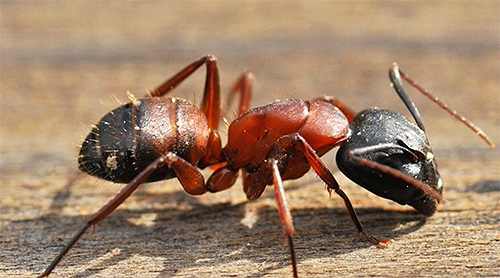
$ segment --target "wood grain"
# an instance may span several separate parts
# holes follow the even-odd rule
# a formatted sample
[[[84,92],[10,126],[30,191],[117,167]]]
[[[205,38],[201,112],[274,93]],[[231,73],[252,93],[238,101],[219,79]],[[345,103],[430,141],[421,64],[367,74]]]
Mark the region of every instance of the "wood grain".
[[[1,33],[0,237],[0,276],[23,277],[41,273],[81,224],[119,190],[121,186],[80,175],[76,165],[78,145],[94,123],[109,110],[127,100],[127,90],[139,96],[199,57],[211,53],[217,55],[224,94],[242,72],[250,69],[257,77],[252,105],[262,105],[279,98],[310,98],[327,94],[335,96],[357,110],[373,106],[384,107],[408,114],[389,86],[387,71],[393,61],[421,84],[483,128],[498,146],[500,142],[500,53],[499,49],[500,7],[498,1],[338,2],[159,2],[75,2],[1,1]],[[295,237],[299,271],[302,277],[409,277],[500,277],[500,155],[497,148],[491,149],[467,129],[422,97],[414,95],[427,127],[445,184],[445,203],[433,217],[426,218],[407,208],[368,193],[342,176],[335,167],[333,152],[324,158],[350,197],[367,229],[375,235],[393,240],[388,248],[380,249],[358,237],[341,201],[336,195],[329,198],[320,181],[311,172],[302,179],[285,183],[297,232]],[[187,196],[175,180],[143,185],[115,212],[98,226],[93,236],[85,235],[54,272],[54,277],[291,277],[288,250],[282,248],[281,230],[272,192],[268,190],[255,202],[246,202],[240,182],[227,191],[198,197]],[[201,71],[176,90],[174,94],[199,103],[205,74]]]

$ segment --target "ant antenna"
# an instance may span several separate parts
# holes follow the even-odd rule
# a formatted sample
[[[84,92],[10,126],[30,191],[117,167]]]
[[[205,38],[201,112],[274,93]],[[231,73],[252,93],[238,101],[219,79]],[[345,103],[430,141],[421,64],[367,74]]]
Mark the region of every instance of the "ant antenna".
[[[390,74],[391,80],[403,101],[407,106],[410,111],[421,129],[424,130],[422,120],[418,121],[415,115],[419,116],[418,111],[407,95],[406,97],[415,109],[416,113],[414,113],[398,90],[400,88],[402,88],[401,77],[412,86],[418,90],[422,94],[428,98],[435,103],[452,116],[464,124],[473,131],[485,141],[490,147],[494,147],[495,145],[486,133],[485,133],[478,127],[473,123],[460,114],[456,111],[452,109],[445,103],[420,86],[414,81],[406,74],[401,71],[396,63],[393,64],[390,70]],[[403,88],[403,92],[406,93]]]

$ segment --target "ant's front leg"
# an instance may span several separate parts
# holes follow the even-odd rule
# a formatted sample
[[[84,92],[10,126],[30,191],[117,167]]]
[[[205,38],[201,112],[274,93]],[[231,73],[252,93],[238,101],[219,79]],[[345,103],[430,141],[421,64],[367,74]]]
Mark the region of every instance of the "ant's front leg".
[[[285,193],[280,172],[278,168],[278,161],[274,159],[269,159],[265,167],[271,167],[272,171],[273,183],[276,201],[281,222],[283,228],[283,232],[284,236],[288,239],[291,256],[291,259],[293,271],[293,277],[298,277],[298,273],[296,263],[296,258],[293,241],[292,235],[295,233],[293,225],[293,219],[287,202]]]
[[[380,240],[369,234],[362,225],[347,195],[340,187],[338,183],[332,174],[317,154],[316,152],[300,134],[296,133],[283,136],[274,143],[273,146],[268,153],[274,152],[273,157],[281,157],[287,159],[289,158],[291,153],[294,152],[294,156],[298,155],[297,151],[303,154],[312,168],[316,173],[327,185],[329,191],[333,190],[337,194],[343,199],[348,213],[351,219],[355,225],[359,233],[364,235],[368,240],[384,248],[388,244],[389,240],[385,239]],[[286,168],[286,163],[281,166]]]
[[[405,182],[412,185],[427,194],[431,196],[439,203],[443,203],[444,199],[439,191],[400,171],[391,167],[375,161],[364,158],[363,155],[377,152],[393,150],[401,150],[409,159],[416,163],[420,158],[415,153],[415,152],[408,148],[403,146],[391,143],[378,144],[380,145],[363,147],[352,150],[347,153],[347,157],[361,164],[388,174]],[[423,157],[423,154],[419,155]]]
[[[365,230],[360,221],[356,213],[352,204],[347,195],[340,187],[338,183],[332,174],[313,149],[301,135],[296,134],[293,139],[294,141],[298,142],[304,152],[306,158],[313,169],[318,175],[327,185],[329,190],[333,190],[337,194],[343,199],[348,213],[356,227],[359,233],[364,235],[368,240],[378,245],[378,246],[385,247],[389,243],[389,239],[378,239],[371,235]]]

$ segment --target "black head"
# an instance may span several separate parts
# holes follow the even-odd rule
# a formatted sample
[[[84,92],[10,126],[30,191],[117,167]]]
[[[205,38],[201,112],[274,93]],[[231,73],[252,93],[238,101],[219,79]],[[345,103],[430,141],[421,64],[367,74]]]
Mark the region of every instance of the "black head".
[[[352,123],[352,135],[348,140],[339,150],[337,156],[338,166],[342,172],[352,180],[370,191],[382,197],[390,199],[402,204],[408,204],[429,217],[436,211],[438,203],[442,202],[443,183],[438,172],[434,156],[426,135],[423,121],[417,108],[408,95],[403,85],[402,79],[405,80],[419,92],[471,129],[489,145],[494,148],[493,141],[480,129],[440,100],[421,87],[407,75],[400,71],[395,62],[389,70],[389,77],[393,87],[414,119],[416,124],[412,123],[403,116],[395,112],[379,109],[368,109],[357,114]]]
[[[381,109],[368,109],[357,114],[352,123],[352,135],[345,144],[341,146],[337,154],[337,163],[339,168],[345,175],[358,184],[377,195],[390,199],[404,205],[408,204],[425,215],[430,216],[435,212],[443,189],[442,183],[432,151],[424,131],[401,115],[395,112]]]

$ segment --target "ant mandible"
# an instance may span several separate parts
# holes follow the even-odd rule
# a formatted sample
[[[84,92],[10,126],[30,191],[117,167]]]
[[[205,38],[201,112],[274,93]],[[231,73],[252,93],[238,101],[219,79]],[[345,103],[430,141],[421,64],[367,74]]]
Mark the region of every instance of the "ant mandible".
[[[285,196],[282,181],[302,177],[311,167],[326,184],[329,192],[333,191],[343,199],[348,213],[360,234],[379,246],[385,246],[390,240],[376,238],[365,231],[349,199],[320,157],[335,147],[340,146],[337,156],[338,167],[347,177],[375,194],[412,207],[427,216],[431,216],[442,201],[443,183],[437,171],[436,162],[425,133],[424,125],[416,107],[407,94],[402,83],[402,78],[470,128],[492,147],[493,143],[480,129],[419,86],[393,64],[389,75],[394,88],[414,118],[416,125],[398,113],[383,109],[373,108],[356,113],[334,98],[326,97],[309,100],[294,99],[280,100],[267,105],[248,110],[253,74],[244,73],[233,88],[229,96],[240,93],[239,116],[228,126],[228,142],[223,149],[218,132],[219,119],[221,113],[219,79],[215,56],[208,55],[192,63],[154,90],[142,99],[131,98],[131,102],[121,106],[105,115],[91,131],[82,145],[78,161],[81,170],[91,175],[115,182],[128,183],[121,191],[86,222],[50,265],[39,277],[47,277],[90,226],[95,227],[131,195],[141,183],[177,178],[187,193],[194,195],[221,191],[234,185],[240,171],[242,172],[244,192],[250,201],[259,198],[267,185],[273,185],[284,235],[289,243],[294,277],[298,277],[292,237],[294,233],[292,218]],[[207,69],[206,80],[201,109],[181,98],[161,98],[204,64]],[[209,166],[216,169],[206,183],[199,170]]]

